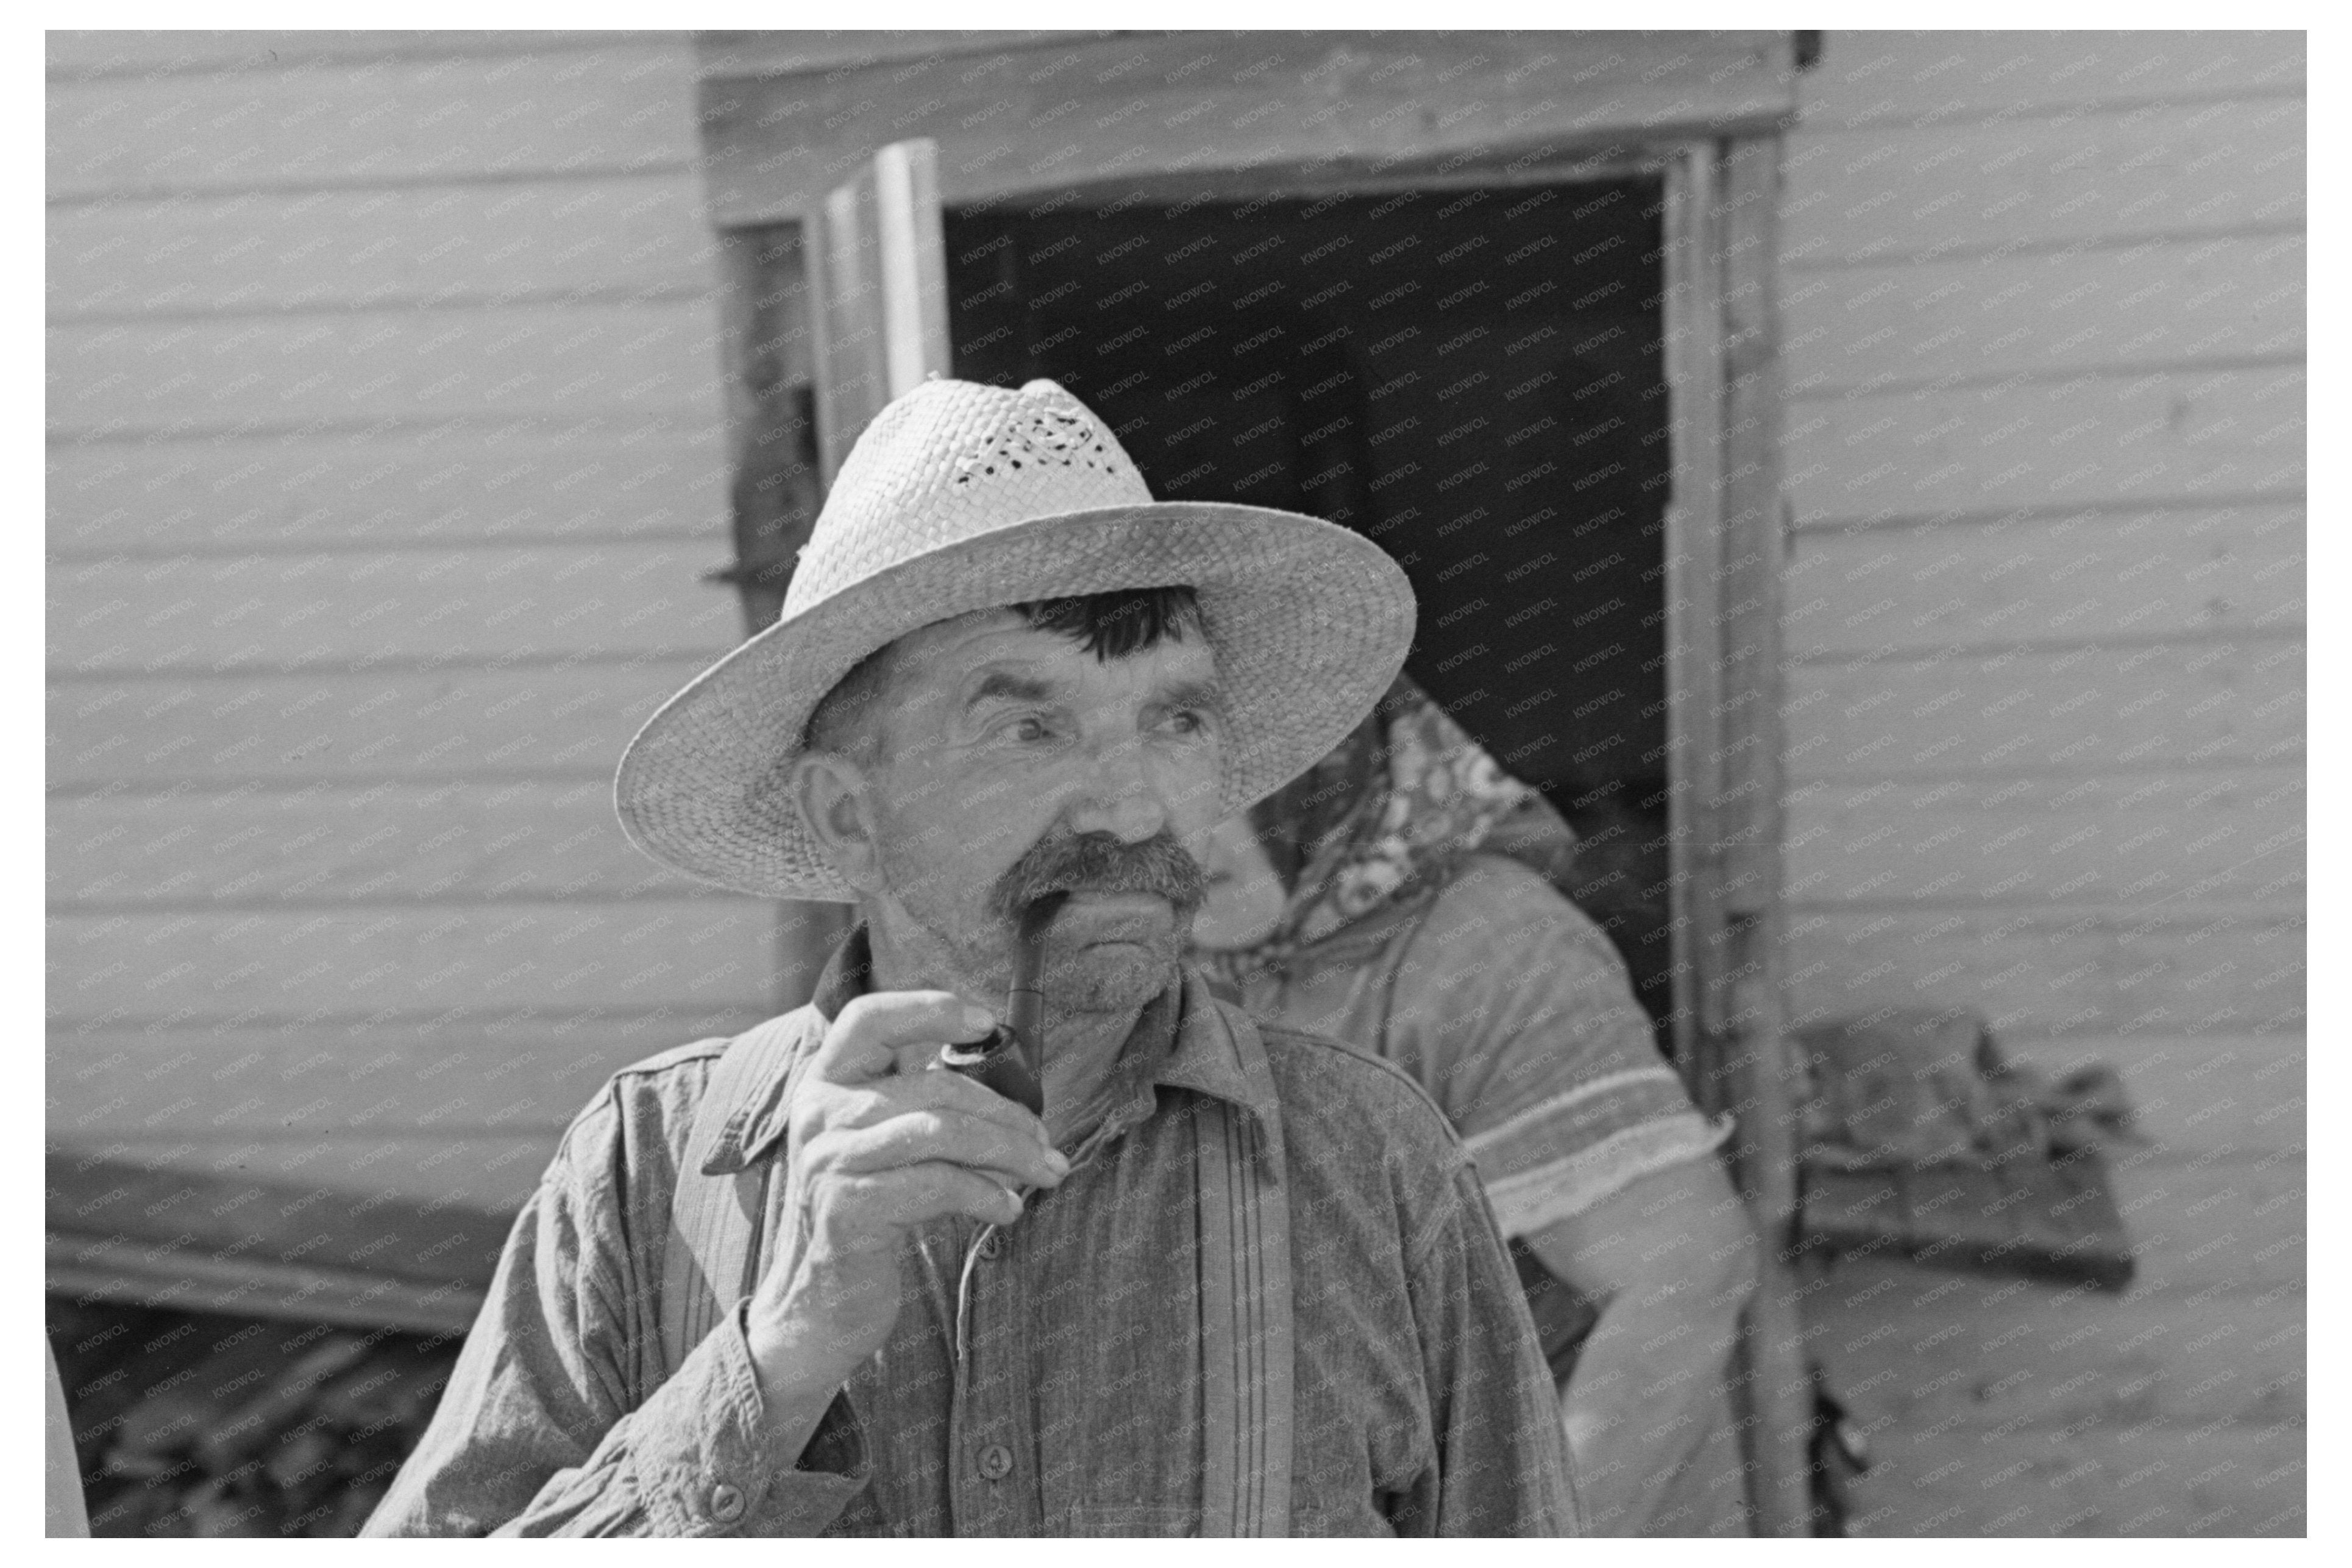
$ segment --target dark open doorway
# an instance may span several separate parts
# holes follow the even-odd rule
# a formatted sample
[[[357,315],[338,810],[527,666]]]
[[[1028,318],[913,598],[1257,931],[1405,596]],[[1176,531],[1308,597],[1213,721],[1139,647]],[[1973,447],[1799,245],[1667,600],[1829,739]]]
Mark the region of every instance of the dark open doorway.
[[[1654,1019],[1672,1009],[1664,850],[1667,738],[1664,522],[1671,464],[1663,331],[1662,184],[1654,177],[1568,183],[1180,203],[1045,204],[946,214],[950,332],[958,376],[1007,385],[1050,376],[1104,414],[1160,497],[1241,500],[1310,512],[1374,537],[1404,566],[1420,599],[1422,622],[1408,671],[1512,773],[1543,789],[1583,840],[1570,894],[1612,932]]]

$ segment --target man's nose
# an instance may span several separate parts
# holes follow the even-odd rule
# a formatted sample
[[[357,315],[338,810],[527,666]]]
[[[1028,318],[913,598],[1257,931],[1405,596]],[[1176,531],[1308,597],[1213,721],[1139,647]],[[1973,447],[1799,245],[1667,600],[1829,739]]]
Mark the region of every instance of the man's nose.
[[[1074,832],[1107,832],[1128,843],[1140,842],[1160,832],[1170,821],[1167,804],[1145,764],[1145,748],[1139,740],[1125,739],[1103,744],[1094,749],[1090,771],[1069,819]]]

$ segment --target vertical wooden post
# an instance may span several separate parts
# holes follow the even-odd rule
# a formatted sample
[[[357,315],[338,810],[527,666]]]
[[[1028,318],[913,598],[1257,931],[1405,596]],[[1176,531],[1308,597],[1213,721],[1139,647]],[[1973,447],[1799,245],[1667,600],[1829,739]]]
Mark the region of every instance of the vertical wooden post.
[[[947,374],[950,367],[943,226],[938,187],[936,142],[921,139],[881,147],[854,178],[829,193],[811,220],[819,443],[823,476],[828,487],[860,433],[881,408],[932,374]]]
[[[859,434],[886,403],[950,367],[943,225],[938,193],[935,143],[920,139],[880,148],[853,179],[831,192],[803,225],[816,450],[821,484],[828,489]],[[845,904],[794,901],[785,904],[780,936],[777,1001],[785,1009],[806,1001],[824,964],[852,923],[853,909]]]
[[[1777,137],[1687,147],[1668,171],[1666,359],[1673,400],[1675,487],[1667,528],[1670,725],[1670,862],[1675,895],[1675,1038],[1702,1107],[1738,1118],[1729,1165],[1765,1242],[1763,1279],[1743,1322],[1737,1368],[1752,1529],[1759,1535],[1807,1534],[1811,1517],[1806,1452],[1811,1408],[1788,1253],[1793,1240],[1795,1152],[1780,998],[1780,577],[1784,539],[1779,472],[1780,402],[1773,302],[1779,159]]]

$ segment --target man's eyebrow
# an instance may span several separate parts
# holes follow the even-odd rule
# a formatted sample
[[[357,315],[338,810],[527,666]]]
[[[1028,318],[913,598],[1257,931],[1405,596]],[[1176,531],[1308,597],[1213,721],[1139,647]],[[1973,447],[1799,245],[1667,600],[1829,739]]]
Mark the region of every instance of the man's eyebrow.
[[[988,672],[972,689],[962,705],[965,712],[992,698],[1016,702],[1043,702],[1050,700],[1054,694],[1051,685],[1036,677],[1000,669]]]

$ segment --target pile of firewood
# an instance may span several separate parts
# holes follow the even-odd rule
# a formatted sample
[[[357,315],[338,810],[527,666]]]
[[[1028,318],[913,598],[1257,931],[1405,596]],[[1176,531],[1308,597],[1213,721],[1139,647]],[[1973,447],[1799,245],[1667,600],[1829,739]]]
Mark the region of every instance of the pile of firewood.
[[[65,1384],[93,1534],[103,1536],[349,1536],[356,1534],[421,1436],[457,1357],[457,1338],[52,1300],[48,1303],[48,1333]]]

